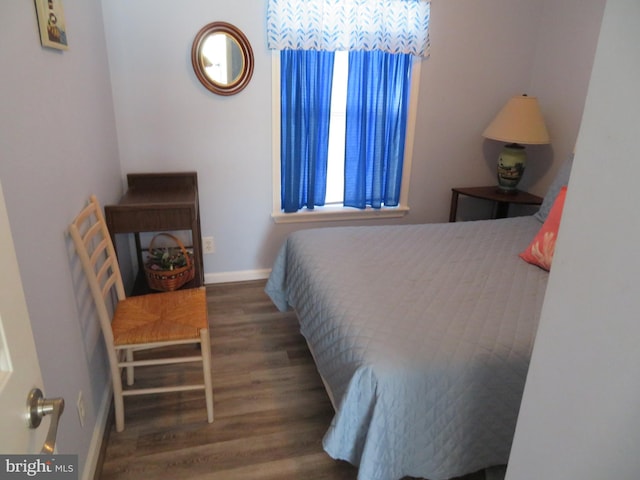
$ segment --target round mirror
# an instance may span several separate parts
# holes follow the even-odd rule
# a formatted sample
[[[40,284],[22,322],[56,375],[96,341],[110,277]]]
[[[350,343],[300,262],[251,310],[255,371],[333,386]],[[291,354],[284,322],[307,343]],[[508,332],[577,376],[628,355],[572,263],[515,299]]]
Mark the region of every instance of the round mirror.
[[[220,95],[233,95],[244,89],[250,81],[253,71],[253,54],[250,44],[244,34],[233,25],[223,22],[213,22],[202,28],[195,37],[192,47],[191,57],[194,70],[199,81],[209,90]]]

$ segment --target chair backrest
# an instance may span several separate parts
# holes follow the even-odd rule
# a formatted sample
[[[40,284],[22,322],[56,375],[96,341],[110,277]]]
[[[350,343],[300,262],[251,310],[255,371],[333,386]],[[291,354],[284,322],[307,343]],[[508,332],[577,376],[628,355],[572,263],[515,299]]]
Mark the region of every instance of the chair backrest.
[[[115,250],[100,206],[96,198],[93,194],[89,200],[88,204],[76,217],[70,225],[69,230],[82,265],[94,300],[101,324],[102,329],[108,344],[113,344],[113,337],[111,327],[111,315],[107,306],[107,297],[111,297],[114,287],[117,300],[124,300],[126,296]]]

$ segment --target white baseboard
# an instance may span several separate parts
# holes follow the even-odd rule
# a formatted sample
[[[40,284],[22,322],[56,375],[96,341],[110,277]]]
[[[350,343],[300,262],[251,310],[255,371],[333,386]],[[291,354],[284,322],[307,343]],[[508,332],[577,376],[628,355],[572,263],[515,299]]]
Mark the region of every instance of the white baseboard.
[[[96,422],[81,478],[83,480],[93,480],[101,452],[102,444],[107,421],[109,417],[112,394],[113,392],[110,380],[107,389],[106,387],[105,392],[96,416]]]
[[[205,284],[227,283],[236,282],[267,279],[272,269],[262,269],[260,270],[252,270],[228,272],[216,273],[205,273],[204,278]]]

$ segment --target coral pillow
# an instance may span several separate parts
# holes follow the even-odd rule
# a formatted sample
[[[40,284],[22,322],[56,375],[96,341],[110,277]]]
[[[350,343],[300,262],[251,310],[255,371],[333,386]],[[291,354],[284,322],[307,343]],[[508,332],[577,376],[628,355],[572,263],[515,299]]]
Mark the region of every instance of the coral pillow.
[[[538,266],[548,271],[550,270],[560,223],[566,195],[567,187],[562,187],[555,200],[544,223],[534,239],[527,248],[527,249],[518,255],[527,262]]]

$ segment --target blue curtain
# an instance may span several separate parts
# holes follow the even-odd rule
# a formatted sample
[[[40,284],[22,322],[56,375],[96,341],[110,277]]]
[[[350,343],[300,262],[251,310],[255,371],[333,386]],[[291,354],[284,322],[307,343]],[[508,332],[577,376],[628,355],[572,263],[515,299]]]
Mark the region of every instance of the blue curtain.
[[[334,52],[283,50],[281,54],[281,192],[281,204],[284,212],[294,212],[304,207],[311,209],[325,204],[328,149],[329,123]]]
[[[359,208],[389,206],[399,205],[404,153],[412,59],[410,54],[393,54],[377,51],[358,51],[349,53],[349,69],[346,122],[345,169],[345,184],[344,205]]]

